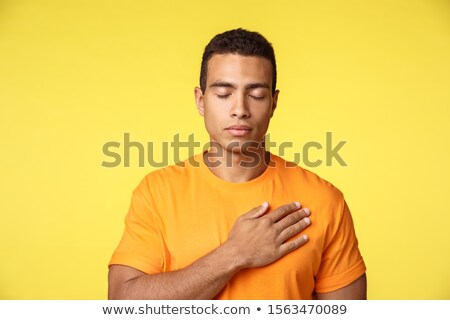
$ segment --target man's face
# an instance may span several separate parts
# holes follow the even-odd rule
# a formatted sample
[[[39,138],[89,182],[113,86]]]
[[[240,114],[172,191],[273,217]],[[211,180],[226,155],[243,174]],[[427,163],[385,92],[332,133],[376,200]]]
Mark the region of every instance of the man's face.
[[[234,54],[214,54],[208,62],[206,90],[202,93],[200,88],[195,89],[196,102],[199,113],[204,117],[205,125],[210,137],[211,143],[217,143],[223,148],[229,151],[235,151],[246,152],[241,148],[249,145],[253,142],[260,143],[263,139],[277,103],[278,91],[272,94],[272,66],[269,60],[263,57],[245,56]]]

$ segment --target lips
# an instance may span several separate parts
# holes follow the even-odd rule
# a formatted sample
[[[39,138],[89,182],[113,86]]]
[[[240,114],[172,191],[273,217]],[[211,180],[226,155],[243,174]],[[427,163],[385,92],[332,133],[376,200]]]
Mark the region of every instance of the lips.
[[[224,130],[227,130],[231,135],[239,137],[247,135],[252,129],[250,127],[242,125],[235,125],[228,127]]]

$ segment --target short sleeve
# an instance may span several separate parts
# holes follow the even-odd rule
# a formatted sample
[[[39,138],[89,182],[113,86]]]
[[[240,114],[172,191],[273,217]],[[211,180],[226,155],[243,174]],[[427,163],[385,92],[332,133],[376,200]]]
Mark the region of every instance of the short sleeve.
[[[125,219],[125,229],[121,240],[118,246],[114,252],[110,261],[109,266],[116,264],[124,265],[132,267],[148,274],[160,273],[164,271],[165,261],[165,253],[162,239],[158,225],[158,220],[155,218],[150,201],[151,198],[147,182],[145,178],[133,192],[130,207]]]
[[[366,269],[363,259],[360,253],[352,219],[351,214],[346,202],[342,199],[341,209],[337,212],[340,212],[340,218],[334,219],[336,221],[330,223],[329,233],[326,238],[329,239],[323,252],[320,266],[316,278],[316,284],[315,291],[321,293],[333,291],[344,287],[356,280],[365,273]]]

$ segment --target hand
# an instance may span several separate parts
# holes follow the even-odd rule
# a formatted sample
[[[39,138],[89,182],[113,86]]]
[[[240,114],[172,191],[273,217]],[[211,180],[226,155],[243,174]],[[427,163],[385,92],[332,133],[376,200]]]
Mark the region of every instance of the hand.
[[[268,208],[268,203],[264,202],[261,206],[254,208],[237,219],[231,230],[226,244],[234,248],[237,253],[236,262],[241,269],[246,268],[265,266],[275,261],[306,243],[308,239],[306,235],[303,235],[294,239],[287,240],[303,231],[311,223],[308,217],[310,213],[308,208],[301,209],[298,202],[288,204],[281,206],[267,214],[265,214]]]

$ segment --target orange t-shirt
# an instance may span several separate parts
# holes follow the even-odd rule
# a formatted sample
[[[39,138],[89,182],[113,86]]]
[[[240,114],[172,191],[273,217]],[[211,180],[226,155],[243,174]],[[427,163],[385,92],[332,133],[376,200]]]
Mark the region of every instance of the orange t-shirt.
[[[204,163],[201,153],[183,162],[184,166],[174,165],[152,172],[145,177],[133,193],[130,208],[125,220],[125,230],[120,243],[112,257],[110,263],[130,266],[148,274],[167,272],[184,268],[224,243],[236,219],[264,201],[269,201],[269,211],[289,202],[297,201],[311,210],[311,225],[302,232],[308,235],[309,241],[303,246],[265,267],[242,270],[236,274],[215,298],[222,299],[311,299],[314,292],[322,293],[336,290],[351,283],[364,274],[366,268],[359,251],[350,212],[341,192],[331,184],[308,171],[271,154],[271,161],[276,165],[267,167],[263,174],[253,180],[242,183],[230,183],[215,176]]]

